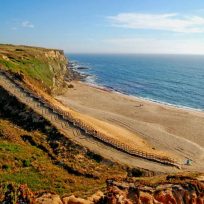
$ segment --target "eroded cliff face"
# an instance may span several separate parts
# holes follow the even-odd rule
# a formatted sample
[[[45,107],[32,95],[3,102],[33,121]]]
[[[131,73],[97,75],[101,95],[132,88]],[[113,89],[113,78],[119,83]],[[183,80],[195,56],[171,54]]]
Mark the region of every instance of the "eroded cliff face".
[[[45,57],[46,59],[47,57],[47,62],[49,66],[50,71],[53,73],[52,82],[52,93],[57,94],[61,92],[60,89],[62,89],[66,87],[65,78],[70,76],[68,75],[70,75],[68,67],[68,60],[65,56],[63,51],[59,50],[49,50],[44,53]]]
[[[18,202],[33,203],[43,204],[47,203],[52,204],[204,204],[204,185],[203,181],[198,178],[195,179],[191,178],[180,177],[180,180],[161,183],[157,185],[153,186],[131,183],[125,182],[121,183],[108,180],[107,192],[105,193],[98,191],[85,199],[78,197],[73,196],[75,195],[61,197],[55,193],[45,192],[32,192],[26,185],[16,186],[18,185],[9,184],[7,187],[7,191],[4,195],[11,195],[6,197],[7,196],[2,195],[3,201],[11,202],[14,194]],[[1,191],[1,185],[0,188]]]
[[[0,45],[0,67],[3,69],[9,70],[14,73],[20,73],[24,79],[29,80],[33,84],[54,94],[60,94],[66,86],[66,80],[73,80],[73,75],[72,71],[68,67],[68,60],[65,56],[62,50],[49,49],[34,47],[24,46],[4,45]]]
[[[141,204],[145,203],[150,204],[204,204],[204,177],[200,176],[193,178],[194,177],[176,176],[167,176],[165,180],[157,182],[153,184],[146,179],[138,181],[133,180],[128,182],[129,181],[118,182],[111,180],[107,180],[107,193],[101,199],[98,203],[110,203],[108,204],[125,203],[129,204],[136,203]]]

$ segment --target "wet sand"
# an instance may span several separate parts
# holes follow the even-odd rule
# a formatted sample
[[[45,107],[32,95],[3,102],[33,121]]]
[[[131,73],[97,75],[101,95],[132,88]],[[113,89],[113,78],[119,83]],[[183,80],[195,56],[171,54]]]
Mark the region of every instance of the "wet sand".
[[[69,88],[64,95],[58,96],[56,98],[68,107],[82,113],[113,125],[119,126],[129,131],[138,136],[156,150],[168,152],[179,157],[184,164],[187,158],[194,160],[193,161],[192,166],[187,168],[194,170],[204,170],[204,112],[182,109],[153,102],[134,97],[128,96],[94,87],[81,82],[72,82],[75,88]]]

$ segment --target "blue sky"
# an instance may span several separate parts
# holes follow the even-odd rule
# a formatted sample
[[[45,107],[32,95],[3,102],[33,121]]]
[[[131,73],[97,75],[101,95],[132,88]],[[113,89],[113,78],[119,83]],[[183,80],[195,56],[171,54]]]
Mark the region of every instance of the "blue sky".
[[[0,0],[1,13],[0,14],[0,43],[7,43],[31,45],[63,49],[68,53],[176,53],[199,54],[204,54],[204,0],[112,0]]]

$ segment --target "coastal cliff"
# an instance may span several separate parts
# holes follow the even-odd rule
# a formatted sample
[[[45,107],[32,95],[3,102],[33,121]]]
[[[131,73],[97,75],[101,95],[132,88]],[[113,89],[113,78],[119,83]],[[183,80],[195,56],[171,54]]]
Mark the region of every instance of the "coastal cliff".
[[[111,180],[107,180],[107,187],[106,192],[98,191],[90,196],[85,198],[78,197],[73,195],[60,197],[59,195],[52,192],[33,192],[25,185],[21,185],[9,184],[6,186],[8,190],[6,192],[7,197],[2,195],[3,201],[11,203],[12,199],[16,198],[17,201],[21,201],[21,203],[56,204],[204,204],[204,185],[203,176],[199,175],[193,177],[189,176],[183,176],[166,176],[161,182],[161,178],[157,177],[153,179],[158,181],[153,184],[148,183],[146,179],[138,181],[130,182],[118,182]],[[0,186],[0,190],[1,188],[4,186]]]
[[[19,73],[25,78],[33,84],[42,88],[46,91],[53,94],[60,94],[66,86],[65,79],[69,80],[73,79],[72,71],[68,67],[68,60],[65,56],[63,50],[49,49],[34,47],[25,46],[5,45],[0,44],[0,68],[8,70],[14,73]]]
[[[185,204],[199,204],[204,203],[204,177],[200,175],[192,174],[184,174],[182,175],[173,175],[152,177],[147,180],[146,178],[138,179],[132,178],[121,181],[117,181],[111,180],[107,181],[107,192],[103,198],[101,199],[99,203],[126,203],[130,204],[135,203],[141,204],[145,203],[152,204],[156,203],[169,204],[177,203],[180,204],[184,203]]]
[[[36,111],[39,107],[39,100],[36,109],[32,109],[30,105],[34,99],[30,97],[26,99],[29,103],[23,103],[22,99],[24,95],[31,95],[26,93],[12,94],[8,87],[12,87],[9,78],[14,78],[13,84],[18,83],[28,91],[31,86],[31,90],[36,93],[42,91],[46,92],[46,99],[51,102],[54,100],[52,95],[59,94],[67,87],[67,82],[73,79],[73,73],[68,67],[68,60],[64,55],[63,51],[59,50],[32,47],[7,45],[0,45],[0,67],[4,74],[8,72],[8,86],[4,86],[1,82],[0,91],[0,150],[1,154],[0,159],[0,200],[9,203],[15,202],[26,203],[47,203],[60,203],[80,204],[103,203],[198,203],[202,203],[204,192],[203,181],[198,180],[198,174],[186,174],[186,177],[171,175],[163,175],[159,172],[139,168],[135,169],[107,159],[91,151],[83,145],[76,143],[58,130],[44,115]],[[174,191],[179,188],[179,194]],[[49,110],[45,115],[49,115]],[[199,177],[203,179],[203,174]]]

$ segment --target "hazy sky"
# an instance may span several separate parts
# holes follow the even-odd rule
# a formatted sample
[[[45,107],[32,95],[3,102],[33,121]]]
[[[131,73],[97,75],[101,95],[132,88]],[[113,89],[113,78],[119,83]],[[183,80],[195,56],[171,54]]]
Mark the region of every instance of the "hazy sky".
[[[0,0],[0,43],[8,43],[32,45],[57,48],[62,49],[69,53],[175,53],[204,54],[204,0]]]

